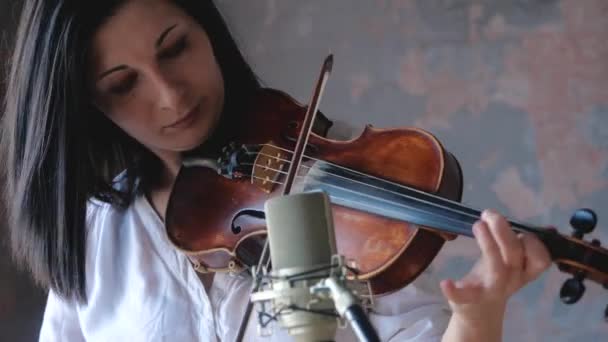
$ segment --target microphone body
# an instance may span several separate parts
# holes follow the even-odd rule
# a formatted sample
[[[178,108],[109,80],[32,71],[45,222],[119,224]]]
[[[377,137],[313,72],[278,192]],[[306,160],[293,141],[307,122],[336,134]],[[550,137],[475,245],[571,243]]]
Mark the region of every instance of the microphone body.
[[[278,296],[272,305],[282,311],[278,318],[279,322],[297,341],[334,341],[338,323],[331,298],[321,298],[311,293],[310,288],[329,276],[332,257],[336,252],[336,244],[329,200],[323,192],[309,192],[271,198],[265,204],[270,256],[273,271],[269,273],[272,278],[272,289]]]

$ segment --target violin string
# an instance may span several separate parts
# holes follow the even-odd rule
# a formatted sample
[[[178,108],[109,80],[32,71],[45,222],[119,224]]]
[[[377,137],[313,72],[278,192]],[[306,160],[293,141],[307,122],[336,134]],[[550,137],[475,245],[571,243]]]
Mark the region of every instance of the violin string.
[[[420,198],[407,195],[360,181],[349,178],[333,173],[325,171],[320,172],[344,179],[349,182],[358,183],[364,186],[371,187],[384,192],[389,192],[395,195],[409,199],[418,202],[422,202],[437,208],[451,211],[463,215],[467,216],[476,220],[479,219],[479,213],[474,214],[464,211],[464,209],[476,211],[475,209],[469,208],[458,202],[421,191],[417,189],[402,185],[397,183],[389,182],[383,179],[370,175],[326,161],[303,155],[310,160],[325,163],[339,169],[358,174],[364,177],[370,178],[374,178],[381,182],[390,183],[406,190],[412,191],[439,201],[447,202],[461,209],[451,208],[441,204],[428,201]],[[280,158],[261,152],[245,152],[249,154],[259,154],[267,157],[284,161],[290,164],[289,160]],[[294,153],[287,149],[270,144],[262,144],[270,147],[282,150],[289,153]],[[284,171],[262,165],[260,167],[280,173],[285,173]],[[380,199],[387,202],[403,206],[402,204],[382,199],[376,196],[372,196],[373,198]],[[337,187],[343,190],[362,194],[364,193],[351,190],[344,187]],[[538,231],[537,229],[528,226],[524,229],[531,231]],[[311,169],[310,166],[302,164],[301,168]],[[523,224],[510,221],[514,224],[524,228]],[[282,182],[271,181],[277,184],[282,184]],[[408,207],[413,209],[422,210],[414,207]],[[469,223],[465,221],[459,221],[462,223]],[[261,179],[263,180],[270,181],[269,179]],[[296,176],[301,178],[306,176]],[[335,185],[325,184],[335,187]],[[370,197],[371,195],[364,194]],[[443,218],[449,218],[445,216]]]
[[[453,211],[459,214],[463,214],[473,218],[478,219],[480,215],[474,215],[460,210],[447,207],[443,205],[407,195],[387,189],[339,175],[331,172],[321,171],[326,174],[343,179],[347,181],[360,184],[364,186],[371,187],[384,192],[389,192],[395,195],[419,202],[423,202],[432,206]],[[307,156],[311,160],[328,164],[340,169],[347,171],[355,172],[367,178],[374,178],[382,182],[387,182],[386,180],[368,175],[362,172],[343,167],[339,165]],[[405,186],[395,183],[391,183],[404,189],[414,191],[441,201],[446,201],[446,199]],[[260,165],[259,167],[279,173],[284,174],[287,172],[264,165]],[[302,163],[301,168],[306,169],[312,169],[312,167]],[[464,207],[461,203],[455,202],[451,203],[460,208]],[[276,158],[276,157],[263,153],[258,153],[271,158]],[[287,152],[291,152],[291,151],[271,145],[267,145],[276,148],[285,150]],[[255,165],[255,163],[243,163],[243,165]],[[274,183],[283,184],[280,182],[276,182]]]
[[[387,181],[387,180],[352,169],[327,161],[304,155],[306,157],[311,161],[322,162],[344,171],[358,174],[361,176],[368,178],[373,178],[380,182],[389,183],[406,190],[418,193],[424,196],[430,197],[438,201],[447,202],[458,207],[466,207],[461,203],[429,193],[421,191],[417,189],[396,183]],[[259,154],[267,157],[284,161],[289,165],[290,160],[276,157],[265,153],[247,152],[249,154]],[[261,144],[285,151],[289,153],[293,153],[293,151],[277,146],[270,144]],[[387,189],[376,187],[378,190],[387,191]],[[398,195],[404,196],[402,193],[394,193]],[[312,168],[302,164],[301,167],[305,167]],[[371,186],[371,185],[364,183],[360,183],[366,185]],[[339,175],[328,173],[331,174],[339,177]],[[348,180],[352,180],[348,178],[344,178]]]
[[[456,210],[437,203],[430,202],[416,197],[414,197],[390,190],[342,176],[337,174],[325,171],[320,171],[322,172],[354,183],[358,183],[364,186],[371,187],[381,191],[388,192],[398,196],[413,200],[417,202],[423,202],[432,206],[452,211],[459,214],[463,214],[475,219],[479,219],[479,215],[474,215],[460,210]],[[358,171],[349,169],[339,165],[306,156],[311,160],[326,163],[338,168],[349,171],[354,171],[363,176],[371,178],[371,176]],[[259,167],[279,173],[286,174],[286,172],[281,170],[266,166],[267,165],[260,165]],[[425,195],[435,197],[441,200],[446,200],[443,198],[419,191],[415,191]],[[417,190],[399,184],[395,184],[403,188],[409,190]],[[304,168],[311,169],[312,167],[303,164],[299,167]],[[263,153],[258,153],[271,158],[276,158],[276,157]],[[254,163],[243,163],[243,165],[257,165]],[[279,184],[283,184],[282,182],[272,181],[273,183]],[[386,182],[386,181],[380,178],[373,177],[381,181]],[[461,203],[453,202],[461,208]],[[352,190],[341,187],[344,190],[352,191]],[[373,196],[376,200],[381,198]],[[290,152],[289,150],[283,149],[284,151]],[[282,148],[270,145],[275,148]],[[354,192],[356,193],[363,194],[362,192]],[[306,176],[296,176],[302,178]],[[264,179],[267,181],[271,181],[270,179]]]
[[[381,201],[401,207],[405,209],[411,209],[421,211],[427,214],[432,214],[447,221],[468,225],[471,223],[464,220],[458,219],[438,213],[434,213],[430,211],[418,208],[414,206],[387,200],[377,196],[367,194],[363,192],[353,190],[349,188],[326,183],[325,185],[356,194]],[[283,182],[276,181],[253,175],[251,175],[252,178],[281,185]],[[358,204],[368,209],[381,209],[362,202]],[[474,219],[479,219],[479,217],[447,208],[449,210],[454,211],[459,214],[463,214]],[[416,198],[396,193],[394,193],[418,202],[424,202],[424,201]],[[352,182],[359,182],[337,175],[334,176],[340,177]],[[306,176],[298,175],[295,178],[306,178]],[[373,186],[361,182],[361,184],[372,187]],[[381,187],[377,189],[383,190]],[[429,204],[433,205],[435,204],[431,203]]]
[[[335,177],[340,178],[353,183],[356,183],[382,191],[391,193],[398,196],[403,197],[414,200],[418,202],[423,202],[430,205],[453,211],[459,214],[463,214],[468,216],[472,218],[479,218],[479,216],[457,210],[435,203],[431,202],[418,198],[403,194],[353,179],[349,178],[330,172],[324,171],[320,171],[324,174],[327,174]],[[246,175],[256,179],[274,183],[282,186],[283,182],[271,180],[272,179],[255,176],[251,174]],[[285,174],[288,172],[282,170],[271,167],[265,166],[258,166],[266,170],[273,171],[280,174]],[[241,163],[241,165],[254,166],[258,164],[252,163]],[[312,169],[312,167],[305,165],[301,165],[302,168]],[[306,178],[308,175],[298,175],[297,178]],[[327,185],[337,187],[334,185],[328,184],[324,183]],[[343,187],[339,187],[342,189],[347,189]],[[361,192],[355,192],[356,193],[363,193]]]
[[[329,172],[321,171],[323,174],[327,174],[335,177],[340,178],[352,183],[356,183],[382,191],[387,192],[418,202],[423,202],[432,206],[451,211],[457,214],[462,214],[474,219],[479,219],[479,216],[467,213],[421,199],[403,194],[366,183]],[[322,184],[359,195],[366,196],[370,198],[401,206],[410,209],[423,210],[418,208],[417,208],[381,198],[381,197],[370,195],[360,191],[356,191],[348,188],[326,183]],[[257,179],[264,182],[270,182],[281,186],[284,183],[282,182],[249,174],[247,176]],[[288,172],[266,166],[259,166],[266,170],[270,170],[281,174],[285,174]],[[434,214],[448,220],[455,220],[452,218],[439,214]],[[308,175],[296,175],[296,179],[299,178],[305,179]],[[253,163],[242,163],[242,165],[257,165]],[[458,223],[469,223],[463,220]],[[422,211],[427,214],[432,213],[428,211]],[[360,203],[361,206],[366,204]],[[310,169],[312,167],[306,166]]]
[[[427,214],[432,214],[445,220],[467,225],[471,223],[470,222],[463,220],[458,219],[447,216],[440,213],[435,213],[410,205],[387,200],[377,196],[371,195],[345,187],[340,186],[331,184],[325,184],[325,185],[346,191],[377,200],[389,203],[400,207],[406,209],[411,209],[421,211]],[[258,179],[264,181],[271,182],[279,185],[284,184],[279,181],[275,181],[267,179],[253,175],[250,176],[253,178]],[[357,203],[367,209],[382,209],[370,205],[363,202]],[[418,202],[422,202],[422,200],[404,195],[401,197],[406,197],[413,200]],[[473,215],[467,215],[470,217],[476,219],[480,218]],[[306,178],[306,176],[299,175],[295,178]],[[460,214],[465,214],[460,212],[456,212]],[[335,175],[339,178],[341,176]],[[363,183],[361,184],[368,185]]]

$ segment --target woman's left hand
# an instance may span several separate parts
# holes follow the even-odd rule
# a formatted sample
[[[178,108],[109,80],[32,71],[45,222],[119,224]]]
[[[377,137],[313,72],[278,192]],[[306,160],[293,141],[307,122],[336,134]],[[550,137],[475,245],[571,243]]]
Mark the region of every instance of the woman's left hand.
[[[468,274],[458,281],[446,280],[441,282],[442,291],[448,300],[457,320],[466,325],[487,324],[494,320],[500,330],[507,302],[510,296],[536,278],[550,266],[551,260],[547,249],[534,235],[525,233],[516,234],[502,215],[490,210],[486,210],[482,213],[481,220],[473,224],[473,232],[482,252],[481,257]]]

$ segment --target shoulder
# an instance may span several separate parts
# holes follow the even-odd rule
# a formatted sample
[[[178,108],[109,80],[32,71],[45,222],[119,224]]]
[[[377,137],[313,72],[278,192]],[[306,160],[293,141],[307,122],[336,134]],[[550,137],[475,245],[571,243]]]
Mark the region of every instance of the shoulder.
[[[133,245],[137,245],[139,240],[146,239],[145,228],[145,222],[133,219],[138,213],[138,197],[125,207],[103,201],[96,198],[89,198],[86,207],[86,220],[85,227],[87,231],[86,244],[86,262],[87,292],[94,292],[99,285],[102,277],[108,277],[107,271],[112,271],[112,264],[117,261],[125,262]],[[124,172],[115,178],[115,187],[124,186]],[[119,272],[116,270],[111,273]]]
[[[179,263],[177,250],[171,245],[166,235],[164,224],[143,194],[137,194],[126,207],[111,204],[97,199],[89,199],[87,206],[86,224],[87,234],[86,251],[87,283],[90,291],[103,290],[101,283],[108,281],[115,283],[120,282],[128,282],[131,270],[139,275],[142,279],[150,276],[159,270],[168,267],[172,269],[178,268]],[[142,268],[142,264],[148,267]]]
[[[90,197],[87,201],[86,208],[86,224],[87,233],[94,236],[99,233],[106,226],[110,225],[114,226],[117,222],[127,214],[135,209],[133,200],[127,207],[121,207],[117,205],[103,201],[100,199],[94,197]],[[118,190],[126,190],[127,186],[127,182],[126,171],[121,171],[113,180],[113,187]],[[113,220],[108,220],[109,217]]]
[[[392,315],[406,312],[410,312],[412,308],[421,307],[428,307],[430,306],[449,311],[449,305],[441,292],[438,279],[430,267],[425,270],[408,285],[392,293],[380,296],[374,301],[374,310],[377,314],[384,315]]]
[[[187,264],[170,245],[164,236],[164,226],[144,197],[139,194],[128,207],[123,208],[96,200],[90,200],[87,209],[87,227],[88,231],[86,261],[87,304],[79,309],[84,330],[96,336],[104,336],[104,340],[128,339],[130,337],[141,337],[153,339],[154,334],[166,334],[178,336],[181,332],[171,331],[180,325],[177,317],[181,317],[184,334],[196,337],[196,325],[179,314],[179,309],[192,298],[188,290],[190,285],[184,275]],[[107,334],[111,328],[111,339]]]

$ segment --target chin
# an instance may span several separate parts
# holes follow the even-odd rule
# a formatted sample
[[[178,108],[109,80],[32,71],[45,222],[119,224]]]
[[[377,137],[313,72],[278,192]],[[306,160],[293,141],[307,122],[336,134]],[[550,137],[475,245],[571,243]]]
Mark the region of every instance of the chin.
[[[197,139],[183,139],[183,140],[176,143],[171,149],[177,152],[186,152],[194,149],[205,143],[207,140],[207,136],[203,137],[201,137]]]
[[[180,136],[178,140],[174,145],[173,150],[180,152],[186,152],[195,149],[203,144],[209,140],[210,134],[205,129],[203,134],[200,133],[196,134],[189,134],[185,132]]]

